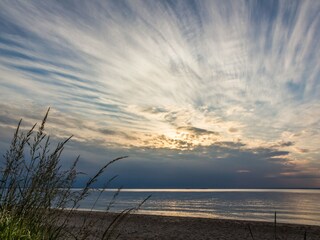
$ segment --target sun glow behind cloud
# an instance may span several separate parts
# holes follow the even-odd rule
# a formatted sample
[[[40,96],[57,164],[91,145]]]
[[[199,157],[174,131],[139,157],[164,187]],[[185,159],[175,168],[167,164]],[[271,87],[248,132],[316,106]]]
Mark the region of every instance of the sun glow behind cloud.
[[[79,143],[93,142],[102,148],[133,149],[138,148],[209,152],[201,148],[226,147],[220,157],[229,156],[228,150],[249,151],[259,154],[267,149],[276,152],[275,156],[267,156],[269,160],[275,159],[292,168],[284,170],[286,176],[307,172],[313,175],[319,170],[320,118],[319,50],[318,45],[320,19],[319,15],[320,5],[318,1],[271,1],[267,2],[245,1],[96,1],[29,2],[1,1],[0,6],[0,78],[2,109],[0,123],[2,127],[15,126],[15,120],[22,116],[29,122],[33,122],[38,114],[49,105],[53,107],[52,120],[53,131],[59,138],[73,134]],[[240,166],[238,171],[248,169]]]

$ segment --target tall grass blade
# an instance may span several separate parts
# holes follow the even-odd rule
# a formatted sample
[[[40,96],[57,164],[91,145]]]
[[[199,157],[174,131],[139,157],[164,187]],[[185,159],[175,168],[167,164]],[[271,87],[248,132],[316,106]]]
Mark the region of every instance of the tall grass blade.
[[[275,210],[274,219],[274,239],[277,240],[277,213]]]
[[[253,240],[255,240],[251,229],[250,224],[248,224],[248,228],[250,233],[250,235],[252,239]]]

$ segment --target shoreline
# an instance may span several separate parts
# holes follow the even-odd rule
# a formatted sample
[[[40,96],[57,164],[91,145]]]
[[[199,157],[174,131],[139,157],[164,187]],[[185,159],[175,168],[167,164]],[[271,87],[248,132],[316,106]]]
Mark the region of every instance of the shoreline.
[[[261,221],[234,220],[228,219],[200,218],[196,217],[174,216],[150,215],[135,213],[129,215],[123,220],[115,231],[115,234],[120,234],[119,239],[137,239],[141,240],[146,239],[184,239],[188,240],[197,239],[211,239],[240,240],[252,239],[249,228],[250,228],[255,240],[274,239],[275,232],[274,223]],[[79,230],[85,220],[89,225],[88,230],[88,235],[86,239],[99,239],[98,236],[103,234],[103,232],[116,216],[116,213],[94,212],[80,210],[76,210],[71,216],[68,222],[68,229],[75,234],[80,234]],[[303,240],[306,231],[308,240],[320,240],[320,226],[299,224],[281,223],[277,223],[276,234],[282,239],[299,240]]]
[[[130,213],[133,215],[140,215],[153,216],[168,217],[189,218],[210,219],[217,219],[221,220],[238,221],[264,223],[273,223],[274,219],[270,218],[270,220],[266,220],[246,219],[241,219],[221,217],[213,217],[210,215],[196,215],[192,216],[181,212],[181,215],[169,214],[162,213],[160,212],[158,213],[154,211],[150,214],[143,210],[139,210],[138,212]],[[279,218],[279,214],[277,211],[277,216],[278,216],[277,220],[277,224],[301,225],[306,226],[311,226],[320,227],[320,222],[317,224],[304,223],[288,222],[282,222]],[[90,212],[99,213],[107,213],[103,210],[79,208],[80,209],[74,210],[77,212],[81,212],[86,213]],[[109,214],[116,214],[119,212],[109,212]]]

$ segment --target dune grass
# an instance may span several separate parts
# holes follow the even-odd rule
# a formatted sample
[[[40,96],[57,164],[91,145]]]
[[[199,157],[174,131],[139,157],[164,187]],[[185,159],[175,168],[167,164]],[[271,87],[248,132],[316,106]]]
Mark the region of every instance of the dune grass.
[[[81,236],[76,236],[69,232],[67,227],[68,219],[72,213],[78,209],[81,201],[88,196],[93,185],[111,164],[126,157],[119,157],[109,162],[100,168],[94,176],[89,179],[81,190],[77,191],[71,190],[79,174],[76,168],[79,160],[79,156],[74,160],[69,169],[63,170],[61,163],[61,155],[65,145],[71,138],[71,137],[59,143],[51,150],[50,136],[45,133],[45,126],[50,108],[48,110],[42,122],[38,128],[36,124],[28,131],[21,131],[21,119],[15,132],[9,148],[5,154],[1,164],[0,181],[0,239],[85,239],[87,229],[85,225],[91,224],[87,222],[83,225]],[[97,239],[108,239],[112,238],[114,229],[118,226],[122,219],[136,208],[125,210],[116,216],[109,226],[106,226],[106,230],[102,236],[97,236]],[[110,204],[114,204],[114,198]],[[114,197],[116,198],[118,191]]]

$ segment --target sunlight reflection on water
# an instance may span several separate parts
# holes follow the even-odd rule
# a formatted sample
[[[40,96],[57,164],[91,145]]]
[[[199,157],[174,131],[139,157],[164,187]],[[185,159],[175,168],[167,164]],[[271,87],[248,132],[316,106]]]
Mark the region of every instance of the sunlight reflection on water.
[[[277,210],[277,221],[284,223],[292,223],[316,225],[320,225],[320,190],[288,189],[188,189],[123,189],[110,211],[118,212],[124,209],[137,206],[146,197],[152,193],[152,197],[142,206],[138,213],[143,214],[149,214],[171,216],[202,217],[209,218],[219,218],[245,220],[268,221],[273,221],[274,213]],[[108,203],[112,198],[114,190],[103,191],[99,202],[93,210],[104,210]],[[92,195],[80,205],[81,210],[91,209],[93,203],[98,195],[98,191],[92,191]]]

